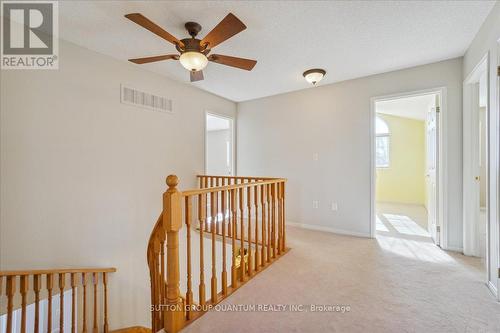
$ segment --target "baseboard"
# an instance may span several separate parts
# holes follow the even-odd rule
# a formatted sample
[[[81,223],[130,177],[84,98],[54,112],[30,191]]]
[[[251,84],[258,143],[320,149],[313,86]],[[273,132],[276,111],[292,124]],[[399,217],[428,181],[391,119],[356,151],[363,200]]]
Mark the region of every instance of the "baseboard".
[[[368,233],[364,233],[354,232],[346,230],[333,228],[324,226],[313,225],[309,224],[305,224],[290,222],[286,222],[286,225],[311,230],[328,232],[338,234],[351,236],[367,238],[371,238],[370,234]]]
[[[463,248],[461,247],[455,247],[449,246],[445,248],[443,246],[442,249],[448,251],[458,252],[463,254]]]
[[[497,288],[493,283],[492,285],[491,281],[488,281],[487,284],[487,286],[490,291],[497,299],[498,301],[498,292]]]
[[[384,201],[377,201],[376,200],[375,205],[379,204],[396,205],[406,205],[410,206],[421,207],[426,208],[426,207],[425,203],[406,202],[385,201]]]

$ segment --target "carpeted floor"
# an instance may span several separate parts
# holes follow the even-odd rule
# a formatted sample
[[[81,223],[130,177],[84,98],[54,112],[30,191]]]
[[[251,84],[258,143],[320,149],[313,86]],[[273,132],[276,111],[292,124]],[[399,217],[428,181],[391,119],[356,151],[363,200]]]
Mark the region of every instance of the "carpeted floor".
[[[289,227],[287,231],[288,244],[292,249],[289,253],[256,277],[220,305],[226,306],[233,304],[275,305],[273,309],[278,310],[277,305],[305,305],[296,311],[249,311],[210,312],[187,327],[184,332],[424,332],[500,332],[500,305],[485,286],[485,274],[479,260],[455,253],[443,251],[423,237],[398,237],[394,234],[377,236],[377,239],[366,239]],[[339,311],[317,312],[303,311],[312,304],[349,306],[351,311]]]

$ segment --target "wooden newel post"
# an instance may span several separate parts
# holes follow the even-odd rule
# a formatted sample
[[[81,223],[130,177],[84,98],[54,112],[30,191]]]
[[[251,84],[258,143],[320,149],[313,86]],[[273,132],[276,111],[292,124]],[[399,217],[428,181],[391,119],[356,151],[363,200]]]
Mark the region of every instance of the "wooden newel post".
[[[164,326],[166,332],[173,333],[177,332],[184,326],[184,311],[179,286],[180,277],[179,268],[179,237],[178,233],[182,226],[182,218],[181,203],[182,195],[176,188],[179,181],[177,176],[173,175],[169,175],[166,180],[169,189],[163,194],[163,227],[167,235],[167,279],[166,306],[163,310]]]

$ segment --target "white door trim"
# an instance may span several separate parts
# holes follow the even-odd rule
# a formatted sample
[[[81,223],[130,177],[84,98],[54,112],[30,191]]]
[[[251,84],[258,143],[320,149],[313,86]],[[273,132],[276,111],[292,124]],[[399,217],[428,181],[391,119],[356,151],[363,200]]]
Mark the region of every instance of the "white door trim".
[[[206,110],[205,109],[204,118],[204,132],[203,130],[204,136],[204,174],[208,173],[207,172],[207,124],[206,120],[208,115],[216,117],[228,119],[230,121],[232,145],[231,149],[232,153],[231,168],[232,176],[236,176],[236,144],[235,125],[236,127],[235,121],[235,117],[230,116]]]
[[[376,178],[375,155],[375,120],[376,112],[375,103],[381,101],[397,99],[405,97],[410,97],[435,93],[439,95],[441,104],[440,107],[438,139],[438,184],[437,207],[438,211],[436,225],[440,226],[439,242],[441,247],[448,250],[448,244],[447,211],[448,204],[447,185],[448,181],[447,174],[447,128],[447,91],[446,87],[438,87],[429,89],[372,97],[370,100],[370,153],[371,157],[370,170],[370,190],[371,194],[370,203],[370,236],[374,239],[376,232],[376,205],[375,182]]]
[[[485,260],[487,268],[486,282],[490,280],[491,267],[490,260],[490,240],[491,232],[490,209],[491,205],[490,198],[490,154],[490,107],[489,96],[490,92],[489,71],[489,52],[487,52],[478,63],[463,82],[463,230],[464,246],[466,243],[468,227],[471,223],[468,217],[475,210],[473,200],[469,200],[471,193],[475,192],[476,184],[472,161],[475,155],[474,152],[477,147],[472,146],[472,136],[478,133],[470,126],[475,125],[474,119],[478,117],[477,111],[478,107],[472,105],[477,102],[479,97],[474,91],[475,87],[473,86],[479,79],[479,77],[483,71],[486,75],[486,80],[488,87],[487,91],[486,106],[487,111],[485,129],[486,127],[486,179],[487,224],[486,231],[486,256]]]

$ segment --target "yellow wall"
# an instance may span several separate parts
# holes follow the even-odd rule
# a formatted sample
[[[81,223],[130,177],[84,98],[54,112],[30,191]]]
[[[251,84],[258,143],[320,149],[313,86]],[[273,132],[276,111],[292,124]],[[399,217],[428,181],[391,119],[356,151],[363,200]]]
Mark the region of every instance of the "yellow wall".
[[[388,124],[390,132],[390,166],[387,168],[378,168],[376,182],[376,200],[382,202],[392,202],[418,204],[425,205],[425,122],[417,120],[382,114],[376,114]]]

